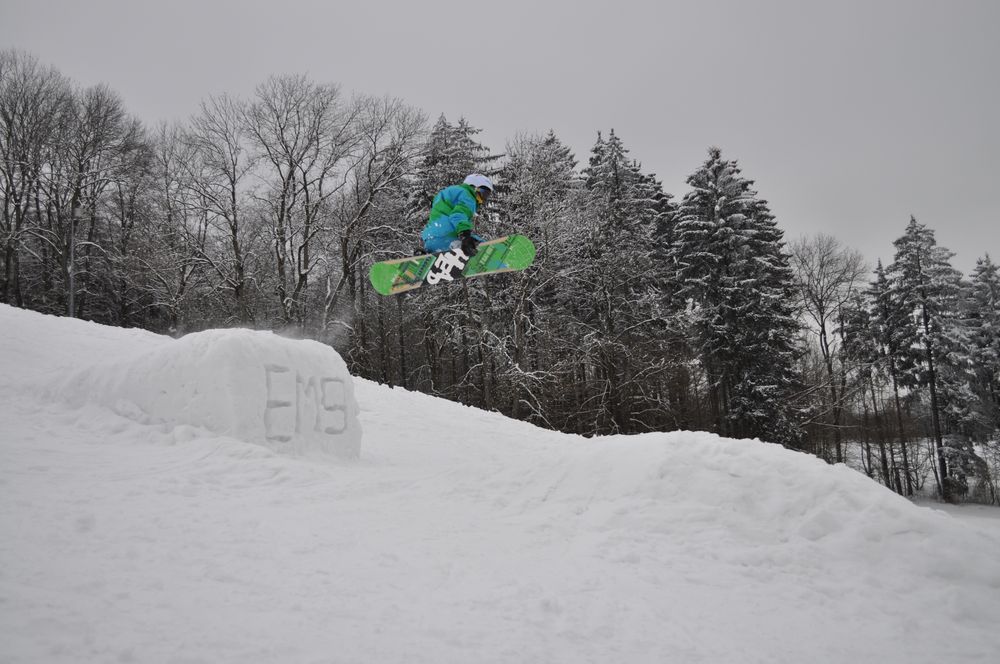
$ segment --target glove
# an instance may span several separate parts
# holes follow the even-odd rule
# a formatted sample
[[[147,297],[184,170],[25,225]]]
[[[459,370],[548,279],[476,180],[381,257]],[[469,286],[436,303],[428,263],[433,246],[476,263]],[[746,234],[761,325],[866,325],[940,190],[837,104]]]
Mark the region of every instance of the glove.
[[[475,256],[478,252],[478,241],[472,234],[471,230],[461,231],[459,235],[461,242],[461,249],[464,254],[469,257]]]

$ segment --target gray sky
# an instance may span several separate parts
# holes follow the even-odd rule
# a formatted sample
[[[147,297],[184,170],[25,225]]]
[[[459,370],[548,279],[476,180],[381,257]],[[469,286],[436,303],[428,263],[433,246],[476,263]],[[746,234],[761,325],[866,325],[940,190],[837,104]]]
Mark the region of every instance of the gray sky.
[[[825,231],[873,259],[892,260],[892,240],[901,234],[911,215],[937,231],[938,242],[956,252],[955,266],[968,272],[985,252],[1000,261],[1000,211],[1000,0],[703,0],[527,1],[377,0],[0,0],[0,48],[23,48],[85,86],[104,81],[121,94],[132,111],[147,123],[189,117],[208,94],[247,95],[270,74],[307,73],[316,81],[341,83],[346,91],[393,95],[426,111],[433,121],[442,112],[452,121],[461,116],[485,130],[481,138],[497,152],[517,133],[554,131],[585,164],[598,130],[614,129],[647,171],[655,172],[679,200],[687,190],[685,178],[703,162],[709,145],[719,145],[725,157],[736,158],[770,204],[788,238]]]

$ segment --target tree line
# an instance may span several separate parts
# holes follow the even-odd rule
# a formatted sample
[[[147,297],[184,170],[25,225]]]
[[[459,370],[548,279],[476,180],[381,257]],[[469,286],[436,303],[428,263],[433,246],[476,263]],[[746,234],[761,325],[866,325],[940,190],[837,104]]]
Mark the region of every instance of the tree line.
[[[859,253],[824,235],[788,243],[767,204],[735,161],[714,146],[686,180],[690,189],[678,200],[635,159],[617,134],[600,132],[584,166],[553,132],[513,137],[499,154],[478,141],[479,130],[464,119],[429,121],[424,113],[395,98],[354,95],[299,75],[270,77],[248,98],[210,96],[185,123],[147,127],[104,85],[83,88],[23,51],[1,51],[0,56],[0,170],[2,189],[0,300],[15,306],[177,335],[210,327],[245,326],[316,338],[337,348],[355,375],[491,409],[550,428],[589,435],[681,429],[708,430],[730,437],[756,437],[854,466],[906,496],[932,487],[942,498],[1000,502],[994,478],[1000,469],[1000,274],[987,254],[968,278],[953,268],[931,229],[911,218],[897,241],[890,265],[866,266]],[[517,231],[533,238],[540,252],[529,270],[385,298],[370,289],[366,270],[373,261],[413,254],[434,193],[473,172],[491,174],[499,186],[476,227],[491,237]]]

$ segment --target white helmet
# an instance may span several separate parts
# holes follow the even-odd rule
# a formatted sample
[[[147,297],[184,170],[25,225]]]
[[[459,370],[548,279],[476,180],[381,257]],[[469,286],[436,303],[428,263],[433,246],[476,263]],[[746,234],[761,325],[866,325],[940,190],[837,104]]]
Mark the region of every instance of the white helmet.
[[[494,190],[494,186],[490,178],[480,174],[475,173],[465,177],[464,184],[470,185],[476,188],[486,188],[492,193]]]

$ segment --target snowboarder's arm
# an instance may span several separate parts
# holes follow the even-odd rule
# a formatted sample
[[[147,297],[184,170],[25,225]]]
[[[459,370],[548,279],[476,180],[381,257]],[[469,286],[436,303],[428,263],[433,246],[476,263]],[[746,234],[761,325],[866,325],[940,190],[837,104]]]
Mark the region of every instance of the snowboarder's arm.
[[[473,228],[472,220],[476,212],[477,204],[473,195],[468,192],[465,188],[460,188],[454,204],[453,211],[450,218],[454,225],[456,234],[467,230],[471,231]]]

